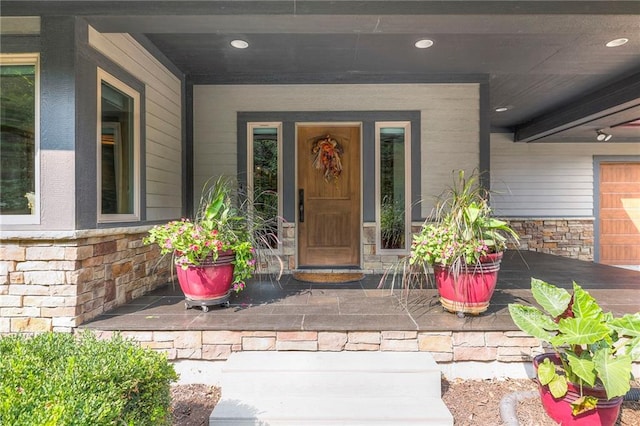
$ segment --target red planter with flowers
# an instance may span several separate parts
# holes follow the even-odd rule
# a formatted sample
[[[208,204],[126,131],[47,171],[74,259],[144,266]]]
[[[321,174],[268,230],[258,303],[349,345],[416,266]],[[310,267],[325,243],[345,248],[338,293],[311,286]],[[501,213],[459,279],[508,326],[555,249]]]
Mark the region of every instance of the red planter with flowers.
[[[142,242],[159,246],[161,254],[172,255],[176,268],[178,280],[186,298],[186,307],[202,306],[204,311],[208,310],[207,306],[227,303],[231,290],[238,292],[244,289],[246,280],[252,277],[255,267],[255,251],[252,244],[252,234],[249,230],[246,217],[236,208],[231,195],[232,185],[222,176],[209,188],[203,190],[200,205],[194,219],[183,218],[152,227]]]
[[[440,300],[444,308],[449,311],[459,313],[479,314],[487,310],[497,282],[498,274],[503,253],[499,252],[482,256],[477,264],[471,265],[464,264],[457,270],[451,267],[434,266],[434,274],[436,285],[440,295]]]
[[[234,268],[233,260],[236,258],[233,252],[228,251],[220,253],[215,261],[206,261],[197,266],[191,265],[184,269],[180,266],[176,266],[176,273],[181,289],[185,295],[185,303],[187,307],[196,306],[201,306],[205,312],[208,311],[208,306],[226,304],[231,293],[233,280]]]

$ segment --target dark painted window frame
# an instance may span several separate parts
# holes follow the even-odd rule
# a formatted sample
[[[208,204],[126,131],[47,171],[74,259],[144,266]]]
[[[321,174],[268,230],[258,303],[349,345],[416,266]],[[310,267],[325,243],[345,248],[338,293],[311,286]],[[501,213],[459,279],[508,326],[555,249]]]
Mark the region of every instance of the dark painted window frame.
[[[362,122],[362,155],[362,182],[375,182],[375,121],[407,121],[411,123],[411,189],[412,221],[421,221],[419,205],[420,193],[420,163],[421,141],[420,137],[421,121],[421,111],[341,111],[329,112],[325,111],[287,112],[237,112],[237,119],[237,170],[239,183],[246,186],[247,142],[247,123],[252,122],[283,122],[283,135],[282,160],[283,186],[281,190],[283,214],[284,221],[296,223],[295,127],[297,122]],[[375,185],[363,185],[362,220],[366,223],[376,222],[375,211]]]
[[[125,227],[137,226],[146,222],[146,95],[145,84],[130,73],[88,45],[87,27],[81,27],[76,44],[78,47],[75,73],[76,79],[77,98],[76,119],[76,213],[78,229]],[[138,93],[140,97],[139,120],[139,158],[137,159],[139,171],[138,201],[139,215],[137,220],[98,222],[99,214],[97,210],[98,202],[96,161],[97,163],[97,116],[98,68],[103,70]]]

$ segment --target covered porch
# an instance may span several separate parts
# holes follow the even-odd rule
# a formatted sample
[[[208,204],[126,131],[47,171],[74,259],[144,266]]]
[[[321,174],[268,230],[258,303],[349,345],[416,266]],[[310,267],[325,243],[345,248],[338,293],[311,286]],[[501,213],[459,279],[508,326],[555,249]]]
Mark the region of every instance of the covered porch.
[[[369,275],[357,282],[342,284],[301,282],[287,275],[277,282],[269,278],[255,278],[242,293],[232,296],[229,307],[215,307],[205,314],[200,308],[185,309],[184,298],[178,285],[169,284],[126,305],[105,313],[81,326],[106,335],[118,331],[156,349],[166,351],[171,359],[224,360],[234,351],[274,350],[329,351],[428,351],[443,365],[465,362],[481,362],[496,375],[510,375],[508,366],[518,368],[534,354],[543,350],[537,340],[526,336],[516,329],[509,316],[507,305],[513,302],[533,301],[529,289],[531,276],[568,288],[574,280],[592,294],[604,308],[618,315],[640,311],[640,272],[584,261],[529,251],[506,253],[500,273],[498,284],[488,311],[478,316],[459,317],[443,310],[434,289],[412,290],[407,297],[401,292],[379,287],[381,275]]]

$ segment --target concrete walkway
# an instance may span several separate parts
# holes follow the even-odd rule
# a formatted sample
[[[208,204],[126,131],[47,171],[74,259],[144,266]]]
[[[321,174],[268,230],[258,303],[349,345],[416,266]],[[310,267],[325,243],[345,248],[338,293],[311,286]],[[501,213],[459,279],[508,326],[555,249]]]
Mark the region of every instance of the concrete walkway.
[[[429,353],[380,352],[239,352],[233,354],[222,368],[222,398],[210,416],[210,425],[372,425],[453,425],[453,418],[441,399],[441,371]]]

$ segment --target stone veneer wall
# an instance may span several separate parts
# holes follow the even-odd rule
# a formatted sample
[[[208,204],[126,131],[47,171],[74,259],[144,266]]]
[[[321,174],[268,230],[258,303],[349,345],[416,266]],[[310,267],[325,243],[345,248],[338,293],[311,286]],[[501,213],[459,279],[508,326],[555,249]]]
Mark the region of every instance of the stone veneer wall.
[[[519,218],[509,218],[508,221],[521,238],[519,250],[540,252],[588,261],[594,261],[594,218],[577,219],[545,218],[541,219]],[[363,263],[362,270],[366,273],[383,273],[407,254],[389,252],[380,254],[376,242],[376,223],[364,223],[362,234]],[[295,224],[289,223],[283,226],[282,258],[285,272],[296,269],[295,235],[296,231]],[[412,233],[419,233],[422,223],[412,223]]]
[[[368,273],[383,273],[395,265],[401,259],[408,255],[408,250],[406,253],[389,251],[385,252],[379,252],[376,239],[376,223],[365,223],[363,226],[363,249],[364,253],[363,260],[363,270]],[[423,223],[412,223],[411,233],[419,233]]]
[[[400,259],[407,254],[390,252],[384,253],[380,253],[377,248],[376,241],[376,223],[364,223],[362,233],[363,264],[361,270],[365,273],[384,273]],[[296,246],[295,241],[296,229],[295,224],[291,223],[283,224],[283,233],[282,250],[280,255],[285,272],[289,272],[296,269]],[[421,224],[412,224],[412,232],[419,232]],[[279,264],[277,262],[271,262],[271,266]],[[266,265],[261,266],[266,267]]]
[[[70,236],[42,238],[1,239],[0,244],[0,333],[59,331],[72,332],[74,328],[104,312],[126,303],[168,282],[170,278],[170,258],[161,258],[158,247],[143,246],[142,239],[146,234],[146,229],[129,230],[121,228],[114,230],[80,231]]]
[[[539,252],[572,258],[588,261],[594,261],[594,218],[578,219],[545,218],[541,219],[523,218],[509,218],[508,222],[521,238],[519,249]]]
[[[438,363],[445,363],[467,361],[484,361],[517,362],[530,361],[532,357],[545,351],[538,339],[530,337],[519,331],[429,332],[406,331],[225,331],[200,330],[202,331],[122,331],[123,336],[138,341],[144,346],[166,353],[169,359],[212,360],[226,360],[232,352],[245,351],[417,351],[430,352]],[[102,338],[110,338],[114,331],[94,331]]]

